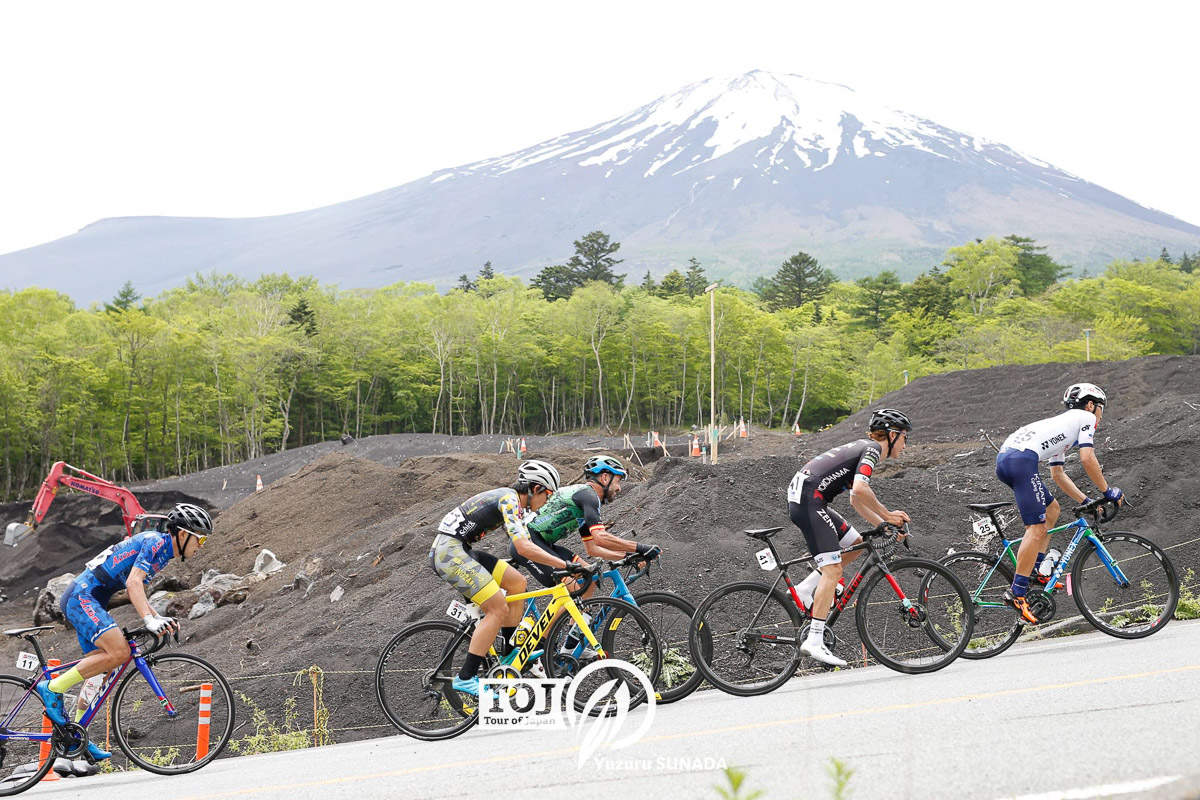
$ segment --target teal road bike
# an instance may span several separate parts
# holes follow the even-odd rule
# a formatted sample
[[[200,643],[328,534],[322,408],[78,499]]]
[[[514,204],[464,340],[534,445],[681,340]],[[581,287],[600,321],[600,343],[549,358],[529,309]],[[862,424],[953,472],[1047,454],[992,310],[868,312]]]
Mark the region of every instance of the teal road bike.
[[[1174,566],[1164,551],[1148,538],[1131,532],[1101,531],[1101,525],[1113,521],[1120,507],[1113,501],[1101,499],[1074,508],[1075,521],[1050,529],[1049,534],[1070,533],[1071,537],[1048,576],[1035,577],[1026,599],[1040,626],[1056,619],[1058,594],[1063,590],[1073,599],[1085,621],[1113,638],[1132,639],[1147,637],[1162,629],[1174,615],[1179,599],[1179,583]],[[975,532],[988,537],[999,536],[999,550],[952,552],[939,561],[958,575],[971,592],[974,611],[974,632],[963,657],[974,660],[995,656],[1013,645],[1028,625],[1016,610],[1004,603],[1003,594],[1012,585],[1021,538],[1009,539],[1001,533],[1005,523],[998,517],[998,510],[1014,505],[1010,502],[968,504],[968,508],[988,517],[975,520]]]

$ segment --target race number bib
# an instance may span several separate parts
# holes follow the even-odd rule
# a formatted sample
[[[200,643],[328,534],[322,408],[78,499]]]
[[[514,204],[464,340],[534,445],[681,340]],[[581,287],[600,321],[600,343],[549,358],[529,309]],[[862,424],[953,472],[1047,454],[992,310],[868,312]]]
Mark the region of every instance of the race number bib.
[[[987,537],[995,535],[998,531],[989,518],[982,518],[974,521],[972,526],[975,533],[981,537]]]
[[[438,531],[445,534],[454,535],[458,533],[462,525],[466,522],[465,517],[460,509],[456,508],[445,516],[438,527]]]
[[[101,566],[108,558],[117,545],[115,544],[109,547],[85,564],[87,569],[91,570]]]
[[[756,552],[756,557],[761,568],[768,571],[776,568],[777,563],[770,549],[770,548]]]
[[[473,604],[467,605],[457,600],[453,600],[448,608],[446,613],[457,621],[465,623],[471,620],[480,618],[479,607]]]

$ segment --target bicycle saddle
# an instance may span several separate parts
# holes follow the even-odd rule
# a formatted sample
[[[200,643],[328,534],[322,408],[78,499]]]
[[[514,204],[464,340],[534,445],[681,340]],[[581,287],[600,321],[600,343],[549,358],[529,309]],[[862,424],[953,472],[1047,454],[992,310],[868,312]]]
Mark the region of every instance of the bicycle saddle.
[[[760,539],[765,541],[783,529],[782,527],[772,527],[774,528],[744,530],[744,533],[749,536]]]
[[[38,636],[42,631],[54,630],[54,626],[38,626],[36,627],[14,629],[3,631],[4,635],[15,637],[19,637],[31,633]]]
[[[977,511],[986,513],[993,510],[1013,505],[1013,502],[1007,502],[981,503],[967,504],[967,508]]]

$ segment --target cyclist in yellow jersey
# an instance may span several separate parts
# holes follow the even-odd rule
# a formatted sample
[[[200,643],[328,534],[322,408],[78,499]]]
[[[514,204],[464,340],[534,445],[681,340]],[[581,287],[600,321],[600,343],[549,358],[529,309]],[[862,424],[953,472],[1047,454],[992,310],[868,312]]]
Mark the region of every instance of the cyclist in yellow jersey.
[[[540,563],[559,568],[567,566],[564,560],[533,545],[521,517],[521,510],[537,511],[558,487],[560,479],[557,470],[546,461],[530,460],[519,465],[517,481],[511,487],[495,489],[475,495],[446,515],[441,522],[429,554],[429,563],[434,572],[468,600],[478,605],[484,613],[473,634],[463,666],[452,684],[455,690],[478,696],[478,673],[498,633],[502,633],[507,647],[521,619],[522,604],[506,602],[506,595],[524,592],[527,586],[524,577],[504,561],[489,553],[471,548],[487,532],[504,527],[518,553]]]

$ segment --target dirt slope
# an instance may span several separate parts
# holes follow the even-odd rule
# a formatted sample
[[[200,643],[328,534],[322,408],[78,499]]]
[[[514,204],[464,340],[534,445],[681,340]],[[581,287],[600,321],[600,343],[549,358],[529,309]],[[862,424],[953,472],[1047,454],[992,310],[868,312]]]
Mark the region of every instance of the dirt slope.
[[[454,594],[429,571],[426,560],[432,530],[442,515],[468,495],[511,482],[517,460],[477,443],[454,452],[413,457],[398,463],[355,457],[349,448],[323,448],[315,459],[272,481],[266,491],[244,498],[218,516],[219,534],[197,558],[169,569],[195,582],[210,567],[245,574],[261,548],[269,548],[289,566],[252,590],[247,601],[186,623],[187,648],[213,660],[231,676],[273,676],[238,680],[236,686],[274,715],[286,695],[306,696],[284,673],[316,664],[327,672],[325,694],[339,741],[391,732],[375,708],[370,674],[383,643],[407,621],[442,613]],[[903,408],[918,425],[914,443],[899,463],[885,462],[875,489],[890,507],[906,509],[913,517],[919,553],[933,557],[964,541],[970,517],[964,504],[1012,497],[994,477],[994,451],[979,435],[981,426],[997,440],[1023,423],[1058,412],[1064,385],[1083,378],[1101,384],[1111,397],[1096,449],[1110,481],[1124,489],[1137,507],[1123,515],[1117,528],[1139,530],[1168,548],[1182,574],[1199,562],[1200,478],[1190,459],[1200,444],[1200,357],[1144,358],[1119,364],[1045,365],[952,373],[919,380],[875,403]],[[646,465],[604,514],[618,533],[664,545],[663,568],[651,582],[696,599],[730,578],[764,578],[752,559],[757,546],[740,532],[744,528],[783,524],[785,552],[803,547],[786,514],[785,487],[802,461],[823,449],[861,436],[865,410],[827,431],[804,437],[758,432],[748,440],[730,442],[717,466],[676,458],[651,461],[649,451],[639,451]],[[529,453],[552,461],[571,480],[591,452],[581,449],[589,440],[545,440]],[[30,608],[17,600],[0,605],[0,621],[27,625]],[[61,542],[46,528],[38,537],[46,559],[61,565]],[[74,634],[63,630],[50,639],[55,654],[73,656]],[[493,533],[481,547],[503,553],[504,537]],[[18,648],[0,641],[0,660],[10,660]],[[1076,459],[1067,470],[1087,486]],[[853,623],[839,625],[851,643]],[[300,570],[316,582],[294,581]],[[339,586],[344,594],[334,603],[330,596]],[[854,519],[844,498],[837,506]]]

